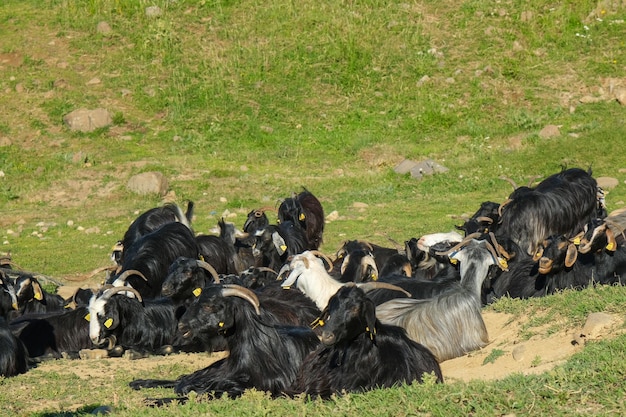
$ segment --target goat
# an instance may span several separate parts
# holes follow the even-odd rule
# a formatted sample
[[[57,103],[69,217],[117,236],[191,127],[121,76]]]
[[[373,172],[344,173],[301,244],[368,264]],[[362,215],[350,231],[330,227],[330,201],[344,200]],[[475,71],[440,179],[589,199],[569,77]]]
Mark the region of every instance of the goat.
[[[58,359],[67,356],[71,358],[78,358],[80,350],[94,348],[89,336],[89,312],[87,307],[81,306],[75,309],[71,309],[45,314],[34,314],[22,316],[10,322],[11,328],[27,348],[30,357],[39,360],[50,358]]]
[[[325,223],[324,210],[319,200],[309,191],[303,187],[303,191],[293,197],[287,198],[280,204],[277,214],[279,223],[290,221],[305,232],[307,245],[304,249],[313,250],[317,250],[323,242],[323,235]]]
[[[481,314],[481,288],[484,280],[489,276],[492,265],[501,265],[499,257],[488,241],[471,239],[461,248],[453,247],[450,257],[460,263],[461,282],[451,284],[447,290],[429,299],[400,298],[386,302],[377,306],[376,315],[382,323],[400,326],[404,328],[411,339],[427,347],[435,356],[439,362],[454,358],[483,347],[488,343],[488,336],[486,327]]]
[[[578,234],[591,219],[596,217],[598,210],[598,188],[596,180],[592,177],[591,173],[578,168],[571,168],[552,175],[540,182],[535,188],[525,187],[519,187],[510,195],[508,200],[500,205],[501,217],[496,236],[509,238],[531,256],[535,254],[540,243],[549,236],[561,234],[571,236]]]
[[[336,277],[339,281],[344,283],[349,282],[358,282],[373,281],[377,280],[379,275],[377,266],[374,257],[370,251],[361,249],[356,249],[342,257],[342,261],[340,267],[340,275]]]
[[[14,283],[12,280],[4,271],[0,270],[0,317],[7,318],[11,312],[19,308],[15,292]]]
[[[29,358],[28,351],[24,345],[11,331],[4,317],[0,317],[0,377],[9,377],[24,373],[28,371]]]
[[[179,332],[186,338],[209,335],[222,334],[228,343],[229,356],[191,374],[181,376],[176,380],[134,380],[129,385],[135,389],[154,387],[171,387],[179,395],[184,396],[192,391],[217,397],[227,394],[231,397],[238,397],[247,389],[253,388],[268,392],[274,396],[280,395],[293,384],[298,370],[304,358],[320,344],[319,339],[310,328],[302,327],[276,325],[271,315],[261,305],[256,295],[248,289],[232,285],[214,285],[205,288],[200,296],[180,319]],[[178,397],[177,401],[184,401],[186,397]]]
[[[397,249],[391,248],[360,240],[349,240],[344,242],[336,253],[335,263],[333,261],[334,269],[335,270],[339,269],[344,262],[344,258],[349,256],[352,252],[359,251],[369,252],[375,261],[377,270],[380,271],[387,261],[389,257],[395,256],[399,253]]]
[[[460,226],[456,226],[457,229],[463,231],[465,236],[478,232],[485,234],[496,231],[499,224],[500,216],[500,204],[495,202],[487,201],[482,203],[479,209],[467,220]]]
[[[452,231],[447,233],[436,233],[424,235],[419,238],[413,238],[405,242],[405,253],[411,264],[412,270],[412,275],[417,278],[431,279],[438,274],[444,269],[450,266],[450,262],[449,258],[436,255],[438,249],[448,248],[461,242],[464,238],[459,233]]]
[[[169,267],[178,257],[199,258],[199,249],[195,236],[189,228],[180,222],[170,222],[143,236],[125,250],[125,256],[119,271],[108,278],[107,283],[116,286],[129,285],[138,290],[142,297],[147,299],[159,296],[161,292],[162,283],[166,276]],[[121,279],[125,272],[130,270],[140,272],[129,276],[125,280]]]
[[[91,299],[88,307],[89,313],[89,336],[94,345],[100,346],[108,343],[110,349],[113,344],[117,344],[124,350],[131,350],[132,355],[144,356],[149,353],[166,354],[173,352],[172,344],[174,340],[178,323],[177,318],[177,305],[168,298],[154,299],[144,304],[141,294],[135,289],[131,287],[118,286],[104,289]]]
[[[376,317],[374,304],[366,295],[364,291],[353,284],[346,284],[329,301],[328,305],[313,325],[319,325],[322,329],[321,339],[322,345],[304,359],[295,382],[289,391],[325,398],[346,392],[360,392],[385,387],[392,387],[403,383],[422,382],[424,374],[433,373],[438,383],[444,381],[439,364],[433,354],[422,345],[408,338],[404,329],[396,326],[382,324]]]
[[[126,231],[122,240],[118,241],[113,249],[112,258],[118,265],[123,264],[124,258],[124,250],[128,248],[143,236],[156,230],[165,224],[172,222],[179,222],[191,229],[191,223],[193,215],[194,203],[189,200],[185,214],[182,210],[181,207],[173,203],[166,203],[165,206],[152,208],[139,215],[130,225]]]
[[[29,274],[21,274],[16,280],[14,286],[18,309],[10,314],[11,318],[26,314],[35,313],[43,313],[63,310],[66,304],[66,300],[59,295],[48,292],[43,289],[39,281],[33,276]]]
[[[294,285],[315,303],[320,310],[324,310],[327,305],[329,300],[340,288],[347,284],[338,281],[331,276],[327,271],[324,266],[323,260],[316,256],[320,254],[332,268],[332,262],[318,251],[306,251],[301,254],[294,256],[289,264],[286,264],[279,273],[279,277],[288,274],[281,284],[282,288],[290,288]],[[408,292],[389,284],[381,283],[376,288],[383,288],[403,292],[405,295],[410,296]],[[373,282],[356,284],[360,286],[371,287],[379,283]]]
[[[255,233],[255,241],[252,248],[256,267],[267,267],[274,270],[279,270],[289,257],[303,252],[308,247],[306,237],[303,230],[291,221],[284,221],[277,225],[269,225]]]

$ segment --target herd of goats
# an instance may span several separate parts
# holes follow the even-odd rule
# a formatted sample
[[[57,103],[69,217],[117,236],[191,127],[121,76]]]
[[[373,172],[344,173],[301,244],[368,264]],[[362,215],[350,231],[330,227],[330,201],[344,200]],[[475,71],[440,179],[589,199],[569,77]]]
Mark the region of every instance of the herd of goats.
[[[325,224],[324,209],[319,201],[308,189],[283,200],[276,211],[277,222],[271,224],[264,209],[250,211],[241,231],[233,223],[219,221],[219,234],[195,234],[191,225],[193,202],[184,210],[175,203],[153,208],[138,216],[115,246],[105,282],[99,289],[79,289],[70,300],[44,290],[34,274],[14,268],[9,258],[3,260],[0,270],[0,374],[8,377],[24,372],[44,358],[79,358],[81,351],[101,347],[112,357],[142,357],[182,352],[227,351],[229,355],[205,368],[173,380],[133,380],[131,388],[172,387],[177,396],[156,402],[183,401],[191,391],[213,398],[226,394],[235,398],[251,387],[277,396],[307,395],[326,399],[333,395],[425,381],[426,374],[443,383],[440,363],[478,349],[490,343],[481,308],[501,297],[527,298],[545,296],[564,289],[579,289],[599,284],[622,285],[621,276],[626,269],[625,208],[607,214],[603,192],[589,171],[570,167],[528,186],[515,186],[506,202],[483,202],[475,214],[451,233],[434,233],[405,241],[404,248],[382,246],[360,240],[347,240],[332,258],[320,252]]]

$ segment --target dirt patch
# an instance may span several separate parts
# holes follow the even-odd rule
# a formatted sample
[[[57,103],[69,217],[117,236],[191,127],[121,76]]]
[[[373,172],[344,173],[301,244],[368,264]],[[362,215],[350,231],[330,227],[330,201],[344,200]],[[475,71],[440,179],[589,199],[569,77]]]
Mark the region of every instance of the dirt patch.
[[[563,327],[557,332],[550,331],[555,327],[532,329],[538,334],[528,337],[522,326],[529,321],[529,317],[515,317],[509,314],[490,312],[482,312],[489,334],[490,344],[483,349],[462,357],[443,362],[441,366],[446,381],[492,380],[501,379],[514,373],[531,374],[543,373],[564,362],[575,353],[583,349],[586,342],[605,338],[614,337],[622,331],[623,318],[605,315],[606,319],[603,323],[594,325],[586,324],[583,328]]]

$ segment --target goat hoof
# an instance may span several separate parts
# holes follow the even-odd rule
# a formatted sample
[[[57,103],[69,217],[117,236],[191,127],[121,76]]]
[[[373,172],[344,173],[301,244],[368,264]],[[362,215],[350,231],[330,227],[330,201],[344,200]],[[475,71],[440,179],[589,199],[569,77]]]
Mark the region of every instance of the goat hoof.
[[[159,350],[159,354],[162,355],[169,355],[175,353],[175,350],[173,346],[171,345],[164,345],[166,346],[162,346]]]
[[[118,345],[117,345],[108,351],[109,358],[110,357],[122,357],[125,351],[125,350],[122,346]]]

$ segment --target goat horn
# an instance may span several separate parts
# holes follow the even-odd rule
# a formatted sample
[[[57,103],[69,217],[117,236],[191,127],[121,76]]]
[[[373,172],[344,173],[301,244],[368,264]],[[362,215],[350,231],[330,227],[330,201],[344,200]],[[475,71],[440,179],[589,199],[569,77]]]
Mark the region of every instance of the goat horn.
[[[483,235],[479,232],[475,232],[467,236],[460,242],[451,248],[446,251],[440,252],[441,251],[437,251],[434,253],[438,256],[446,256],[456,251],[465,246],[466,246],[469,241]]]
[[[219,284],[220,282],[219,276],[217,272],[212,265],[205,261],[200,260],[196,260],[196,263],[198,267],[202,268],[210,273],[214,280],[214,283]]]
[[[321,252],[317,250],[312,250],[309,252],[315,255],[315,256],[320,257],[324,260],[326,261],[326,262],[329,266],[327,270],[329,271],[327,272],[331,272],[333,268],[333,264],[329,257]]]
[[[500,205],[498,208],[498,214],[501,218],[502,216],[502,212],[506,205],[510,204],[510,203],[514,200],[509,198],[501,204]]]
[[[363,268],[364,270],[369,265],[375,271],[373,276],[372,278],[375,282],[378,278],[378,268],[373,257],[374,256],[364,256],[361,260]]]
[[[496,250],[499,256],[501,256],[507,260],[511,259],[512,255],[510,254],[498,243],[494,233],[490,231],[489,235],[491,242],[493,246]]]
[[[140,303],[144,303],[141,294],[135,289],[129,286],[121,286],[117,287],[107,288],[104,293],[99,298],[105,301],[107,301],[114,295],[120,292],[129,292],[133,293]]]
[[[268,267],[256,267],[254,268],[256,271],[263,272],[270,272],[277,275],[279,274],[274,270]]]
[[[519,188],[515,181],[508,177],[504,176],[500,176],[499,178],[510,183],[512,186],[515,191],[518,187]]]
[[[144,281],[148,282],[148,280],[140,271],[133,269],[129,269],[131,270],[126,270],[119,275],[116,279],[125,282],[126,278],[132,275],[137,275],[143,279]]]
[[[501,259],[499,255],[494,247],[491,243],[487,242],[485,242],[487,248],[490,252],[494,258],[497,265],[504,271],[508,271],[508,265],[506,264],[506,260]]]
[[[404,289],[398,286],[389,283],[381,282],[368,282],[364,283],[360,283],[356,285],[366,293],[376,289],[386,289],[398,291],[403,292],[406,296],[410,298],[411,294]]]
[[[364,245],[371,251],[373,251],[374,250],[372,244],[366,241],[358,240],[357,241],[357,242]]]
[[[490,217],[484,216],[480,216],[475,219],[475,220],[479,222],[485,222],[491,224],[493,223],[493,219]]]
[[[260,303],[256,294],[247,288],[238,285],[232,284],[224,284],[222,291],[222,296],[226,297],[231,296],[235,296],[243,299],[249,302],[255,309],[257,315],[260,315]]]

